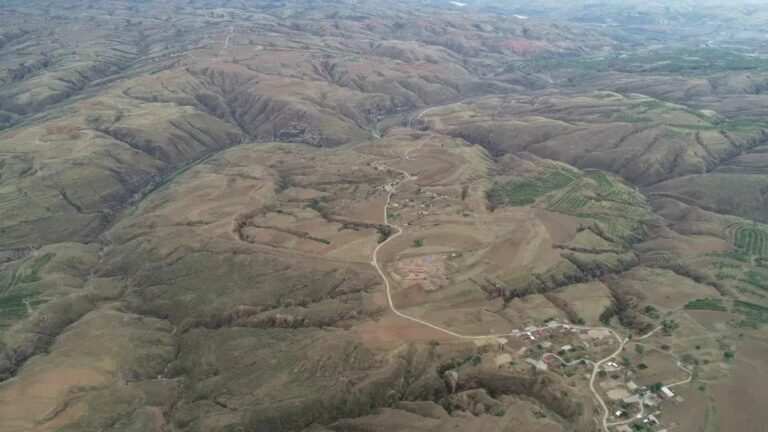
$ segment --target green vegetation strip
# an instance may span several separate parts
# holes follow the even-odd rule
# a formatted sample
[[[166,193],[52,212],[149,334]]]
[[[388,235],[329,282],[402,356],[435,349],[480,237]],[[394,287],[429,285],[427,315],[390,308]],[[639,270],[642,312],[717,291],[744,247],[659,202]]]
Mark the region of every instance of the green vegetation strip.
[[[688,302],[684,307],[689,310],[706,310],[726,312],[728,310],[721,299],[705,298],[703,299],[699,299]]]
[[[708,75],[720,72],[742,70],[768,70],[768,59],[746,55],[730,49],[712,48],[701,48],[699,49],[669,49],[640,53],[629,54],[621,56],[555,58],[530,60],[513,64],[509,69],[520,70],[531,72],[550,71],[554,69],[570,69],[586,74],[614,71],[633,73],[667,73],[671,74]]]

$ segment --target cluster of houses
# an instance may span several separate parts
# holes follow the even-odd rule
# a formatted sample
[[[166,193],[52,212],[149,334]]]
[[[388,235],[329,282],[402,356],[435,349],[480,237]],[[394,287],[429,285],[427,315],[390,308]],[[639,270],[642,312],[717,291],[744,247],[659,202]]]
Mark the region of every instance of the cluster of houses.
[[[551,321],[542,327],[530,326],[511,334],[520,338],[527,344],[549,352],[542,356],[541,359],[527,358],[526,362],[541,370],[560,367],[567,361],[561,357],[578,349],[575,344],[573,336],[576,336],[582,340],[577,346],[592,347],[611,342],[609,337],[604,341],[599,341],[607,336],[602,333],[591,333],[594,331],[568,324],[563,324],[556,321]],[[582,361],[577,360],[572,363],[589,362],[589,360]],[[529,350],[524,348],[520,354]]]
[[[575,327],[569,324],[564,324],[554,320],[548,322],[545,326],[541,327],[530,326],[526,327],[522,330],[515,330],[512,332],[512,336],[516,336],[531,341],[537,341],[543,338],[557,334],[561,334],[578,331]]]
[[[627,381],[622,389],[627,391],[626,396],[619,399],[611,398],[611,391],[609,395],[610,403],[613,408],[612,414],[616,422],[621,424],[615,426],[614,430],[618,432],[632,432],[643,431],[664,432],[668,431],[657,417],[661,412],[658,408],[662,401],[675,398],[675,394],[667,386],[639,386],[632,381]],[[627,407],[632,405],[640,407],[636,414],[631,413]],[[617,363],[615,367],[622,368]],[[630,421],[623,421],[635,417]],[[650,409],[651,413],[646,412]]]
[[[609,374],[600,385],[608,394],[608,401],[613,425],[611,429],[618,432],[668,432],[659,418],[660,412],[659,407],[664,400],[675,399],[676,395],[669,387],[658,384],[653,386],[639,386],[626,375],[622,379],[615,376],[625,368],[618,361],[608,361],[601,365],[601,370]],[[531,326],[512,333],[529,344],[548,351],[541,359],[527,358],[526,362],[540,370],[544,370],[589,362],[589,360],[574,360],[568,363],[568,353],[575,351],[573,338],[564,338],[570,335],[578,336],[578,345],[593,347],[609,344],[614,340],[608,332],[552,321],[541,327]]]

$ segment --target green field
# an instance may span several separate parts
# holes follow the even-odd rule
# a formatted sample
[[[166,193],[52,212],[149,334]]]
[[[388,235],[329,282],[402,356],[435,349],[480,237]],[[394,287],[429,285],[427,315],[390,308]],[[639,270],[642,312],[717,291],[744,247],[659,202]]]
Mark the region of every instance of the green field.
[[[728,310],[721,299],[704,298],[690,301],[684,307],[689,310],[706,310],[726,312]]]
[[[757,256],[768,256],[768,232],[763,225],[755,224],[734,224],[729,226],[726,230],[733,244],[741,251],[750,255]]]
[[[594,171],[589,173],[577,181],[555,201],[548,206],[550,210],[571,214],[585,215],[583,209],[588,208],[591,202],[610,202],[601,206],[609,210],[617,205],[635,207],[643,204],[634,190],[601,171]]]
[[[648,213],[648,208],[641,195],[633,188],[626,185],[618,179],[604,172],[595,170],[586,172],[584,176],[575,181],[565,190],[552,199],[547,208],[553,211],[596,220],[603,234],[617,241],[633,241],[642,236],[642,221]]]
[[[523,206],[535,203],[537,199],[549,193],[567,186],[574,181],[573,175],[564,170],[551,170],[545,174],[531,178],[517,179],[504,183],[495,183],[487,193],[487,198],[492,208],[497,208],[507,206]]]
[[[26,312],[26,307],[24,303],[24,300],[29,297],[29,293],[20,291],[0,296],[0,323],[20,318],[24,316]]]
[[[39,294],[32,284],[41,280],[40,272],[51,260],[55,254],[45,254],[45,255],[29,260],[15,272],[4,272],[0,278],[0,330],[11,325],[16,321],[25,317],[27,313],[27,302],[32,306],[40,304]]]
[[[749,263],[751,258],[748,254],[741,250],[737,249],[736,250],[724,252],[713,253],[708,255],[716,257],[724,258],[737,261],[743,263]],[[741,266],[734,266],[733,264],[729,264],[723,261],[718,261],[718,267],[736,268],[740,270]]]
[[[745,317],[739,324],[739,325],[747,327],[757,327],[763,324],[768,324],[768,307],[740,300],[736,300],[734,303],[734,311],[739,313]]]
[[[626,185],[619,179],[610,177],[605,173],[601,171],[589,173],[588,177],[597,183],[598,189],[595,191],[598,196],[603,199],[632,206],[642,205],[643,203],[636,191],[633,188]]]
[[[763,291],[768,291],[768,278],[763,273],[753,270],[748,270],[744,275],[744,277],[739,280]]]
[[[588,206],[590,200],[582,195],[576,193],[572,193],[572,189],[562,195],[556,202],[549,206],[549,209],[564,213],[571,213],[583,209]]]
[[[604,219],[604,224],[603,225],[605,233],[612,238],[619,239],[625,239],[629,240],[638,238],[640,233],[635,229],[639,228],[639,224],[635,223],[634,221],[624,220],[617,218],[613,219]]]
[[[22,267],[22,268],[17,274],[14,282],[20,284],[37,282],[40,280],[39,271],[55,256],[52,254],[46,254],[34,260],[30,265]]]
[[[18,289],[11,292],[0,294],[0,334],[2,334],[3,330],[9,327],[18,321],[26,317],[28,309],[27,302],[32,308],[46,302],[40,296],[37,291],[26,289]]]

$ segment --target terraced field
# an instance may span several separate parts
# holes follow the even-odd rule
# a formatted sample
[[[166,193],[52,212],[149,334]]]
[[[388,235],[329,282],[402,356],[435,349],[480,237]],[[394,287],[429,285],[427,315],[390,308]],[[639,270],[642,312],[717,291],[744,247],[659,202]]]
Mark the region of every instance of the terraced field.
[[[603,203],[603,207],[616,205],[637,206],[644,206],[643,196],[632,188],[624,184],[620,180],[601,171],[588,171],[576,181],[550,204],[548,208],[554,211],[572,214],[579,214],[583,208],[588,207],[590,202]]]
[[[575,181],[574,175],[564,170],[553,169],[545,174],[531,178],[517,179],[504,183],[495,183],[486,195],[492,208],[507,206],[523,206],[535,203],[537,199],[551,192],[562,189]]]
[[[564,193],[560,198],[551,205],[548,208],[554,211],[565,213],[577,213],[581,210],[589,206],[591,200],[584,196],[577,193],[573,193],[575,188],[571,188],[568,192]]]
[[[554,195],[546,208],[552,211],[596,220],[605,235],[613,239],[628,241],[637,240],[640,221],[647,217],[649,211],[643,197],[634,189],[624,184],[618,179],[600,171],[588,171],[575,181],[566,189]]]
[[[740,326],[757,328],[756,327],[768,324],[768,307],[763,305],[738,300],[734,302],[734,311],[742,315],[743,319],[739,324]]]
[[[761,224],[744,224],[736,223],[727,227],[726,231],[734,245],[739,249],[753,256],[768,256],[768,228]]]

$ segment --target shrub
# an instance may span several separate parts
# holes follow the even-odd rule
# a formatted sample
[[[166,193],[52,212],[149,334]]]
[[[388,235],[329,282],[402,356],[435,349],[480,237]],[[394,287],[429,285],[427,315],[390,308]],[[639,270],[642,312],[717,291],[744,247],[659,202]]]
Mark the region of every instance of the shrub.
[[[506,412],[505,412],[504,408],[500,405],[498,405],[491,408],[490,413],[491,415],[495,416],[500,417],[504,416]]]

